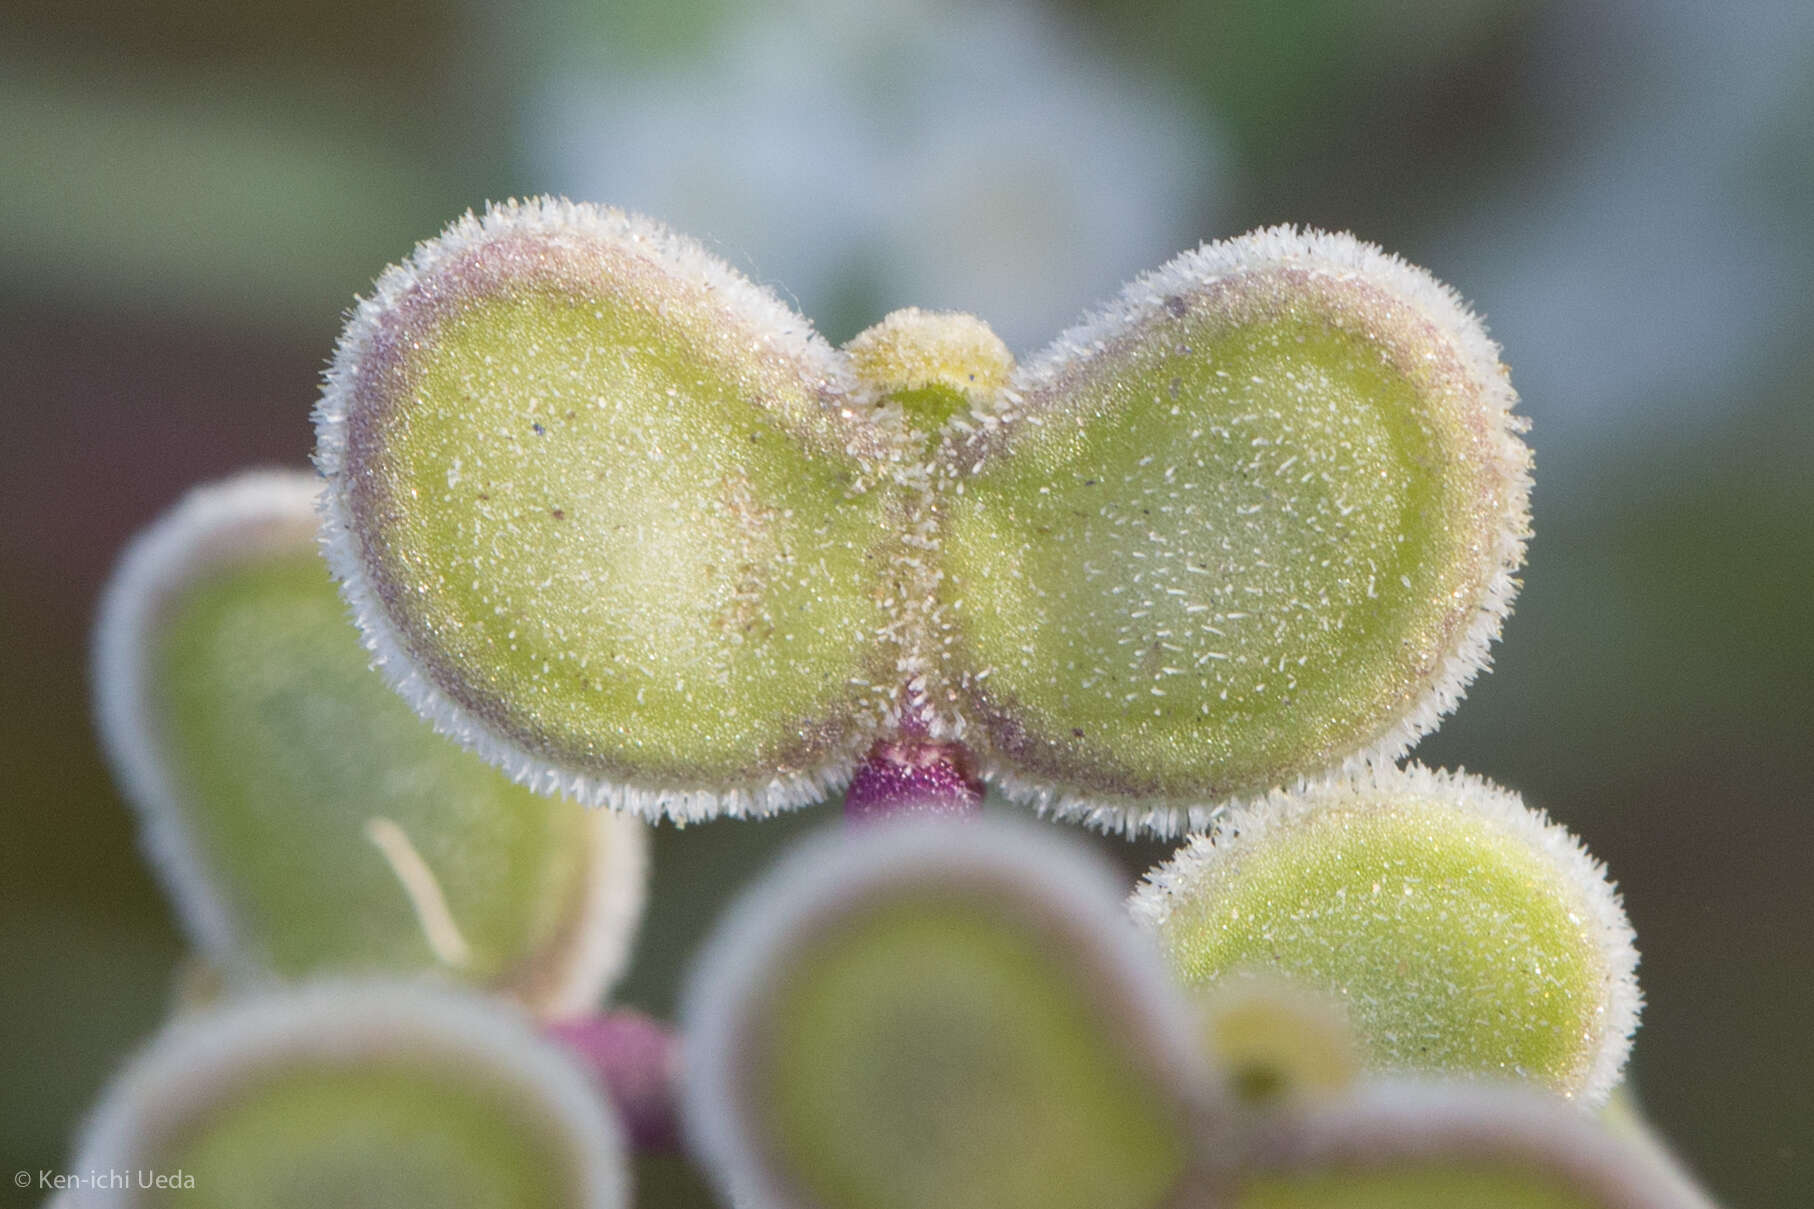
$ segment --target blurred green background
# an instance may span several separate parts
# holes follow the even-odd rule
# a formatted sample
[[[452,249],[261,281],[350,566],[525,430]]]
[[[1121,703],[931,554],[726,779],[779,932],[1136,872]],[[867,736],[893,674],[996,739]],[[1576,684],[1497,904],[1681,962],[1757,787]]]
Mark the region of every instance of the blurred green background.
[[[59,1168],[73,1127],[111,1069],[157,1025],[181,946],[91,738],[85,658],[93,600],[121,543],[192,484],[255,463],[304,464],[313,442],[307,416],[344,307],[386,263],[485,199],[556,190],[665,218],[796,302],[838,341],[902,304],[976,309],[1024,356],[1130,276],[1199,241],[1282,220],[1351,229],[1433,269],[1489,316],[1535,424],[1537,538],[1495,670],[1418,757],[1491,774],[1574,827],[1619,878],[1640,937],[1648,1005],[1632,1071],[1647,1110],[1730,1206],[1804,1206],[1814,1171],[1814,407],[1814,6],[1801,1],[1519,3],[1514,0],[1056,0],[958,5],[940,0],[531,2],[10,0],[0,13],[0,569],[0,794],[0,1169]],[[656,891],[625,1001],[666,1013],[684,956],[728,894],[824,809],[775,825],[724,823],[659,835]],[[1164,850],[1105,843],[1135,870]],[[672,1163],[650,1182],[686,1187]]]

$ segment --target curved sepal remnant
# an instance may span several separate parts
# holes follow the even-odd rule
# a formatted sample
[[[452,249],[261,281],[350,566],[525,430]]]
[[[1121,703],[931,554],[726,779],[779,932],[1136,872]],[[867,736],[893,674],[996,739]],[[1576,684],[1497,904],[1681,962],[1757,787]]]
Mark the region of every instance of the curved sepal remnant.
[[[467,216],[381,277],[344,332],[317,415],[317,464],[327,479],[326,547],[330,562],[393,683],[440,727],[540,790],[682,820],[720,813],[758,813],[818,798],[843,779],[891,706],[897,653],[883,640],[891,494],[874,487],[896,447],[862,403],[842,357],[786,307],[692,243],[651,222],[603,209],[544,199]]]
[[[759,1209],[1153,1209],[1194,1202],[1202,1190],[1199,1141],[1221,1120],[1190,1014],[1152,952],[1117,914],[1114,876],[1048,835],[983,820],[967,823],[890,822],[828,836],[801,849],[764,879],[702,953],[686,999],[684,1113],[691,1140],[731,1203]]]
[[[130,545],[103,599],[94,666],[102,737],[125,795],[139,811],[153,861],[194,942],[230,981],[240,984],[332,972],[430,972],[515,996],[548,1016],[589,1010],[623,966],[645,893],[646,829],[638,820],[536,795],[432,731],[374,673],[316,548],[318,479],[306,473],[264,470],[196,489]]]
[[[1167,830],[1207,825],[1215,805],[1403,751],[1449,710],[1482,666],[1511,598],[1527,532],[1530,459],[1496,347],[1457,296],[1423,272],[1350,237],[1275,228],[1190,252],[1130,285],[1119,299],[1019,371],[998,422],[953,433],[943,453],[963,484],[941,502],[942,616],[950,630],[940,690],[957,726],[1011,796],[1112,828]]]
[[[1157,935],[1177,974],[1189,985],[1206,987],[1251,972],[1290,980],[1339,1001],[1349,1017],[1363,1066],[1375,1070],[1524,1079],[1593,1105],[1604,1101],[1622,1072],[1639,1009],[1632,930],[1606,873],[1566,831],[1523,805],[1516,795],[1475,778],[1415,768],[1377,772],[1296,795],[1281,794],[1230,815],[1149,874],[1130,903],[1135,917]]]
[[[183,1016],[146,1047],[113,1082],[90,1119],[70,1171],[125,1173],[129,1187],[114,1189],[105,1181],[74,1194],[72,1204],[96,1209],[154,1204],[222,1209],[274,1209],[301,1204],[398,1209],[620,1209],[629,1203],[627,1165],[618,1125],[579,1071],[507,1007],[483,998],[386,983],[331,983],[237,1000],[224,1008]],[[163,1193],[141,1191],[140,1173],[181,1181]]]

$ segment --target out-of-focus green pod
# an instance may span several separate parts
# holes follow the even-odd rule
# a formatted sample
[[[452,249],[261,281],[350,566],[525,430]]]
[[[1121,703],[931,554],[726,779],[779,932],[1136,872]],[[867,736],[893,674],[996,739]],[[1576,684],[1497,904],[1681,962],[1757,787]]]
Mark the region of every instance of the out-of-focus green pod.
[[[515,1011],[494,1001],[404,984],[331,983],[241,998],[223,1008],[182,1016],[118,1075],[92,1115],[69,1172],[94,1182],[71,1193],[70,1206],[268,1209],[305,1205],[361,1209],[617,1209],[628,1204],[626,1165],[616,1121],[579,1071],[538,1039]]]
[[[1600,1121],[1611,1134],[1645,1155],[1663,1176],[1672,1179],[1683,1188],[1698,1189],[1698,1181],[1675,1151],[1647,1117],[1630,1083],[1623,1083],[1616,1088],[1598,1114]]]
[[[1639,1007],[1631,928],[1604,871],[1565,830],[1524,806],[1517,796],[1477,778],[1413,768],[1384,770],[1294,794],[1281,794],[1235,813],[1150,873],[1131,901],[1135,917],[1155,932],[1178,975],[1191,986],[1211,986],[1237,973],[1259,971],[1337,997],[1352,1023],[1363,1064],[1371,1069],[1522,1078],[1591,1104],[1602,1102],[1621,1074]]]
[[[1654,1155],[1607,1130],[1589,1114],[1549,1096],[1517,1088],[1465,1088],[1385,1082],[1337,1102],[1318,1102],[1265,1121],[1249,1142],[1226,1209],[1713,1209],[1703,1192]]]
[[[894,706],[897,690],[886,575],[901,527],[891,471],[900,437],[871,413],[843,358],[790,309],[693,243],[652,222],[611,210],[541,198],[466,216],[382,275],[343,333],[317,413],[317,465],[328,480],[324,531],[328,560],[395,687],[442,730],[538,789],[676,820],[771,811],[817,799],[842,781]]]
[[[1481,668],[1510,603],[1528,529],[1529,454],[1499,351],[1456,295],[1423,272],[1348,236],[1275,228],[1192,251],[1130,285],[1122,296],[1015,374],[994,414],[952,428],[939,459],[955,483],[939,500],[941,644],[928,688],[949,732],[969,742],[1010,796],[1111,829],[1170,832],[1207,825],[1217,804],[1400,753],[1449,711]]]
[[[140,812],[147,849],[196,946],[233,983],[324,973],[436,971],[463,982],[509,992],[547,1015],[591,1009],[624,964],[645,894],[646,830],[638,820],[538,796],[434,733],[374,673],[315,545],[317,479],[301,472],[252,472],[194,492],[132,543],[106,592],[98,633],[95,672],[101,730],[122,789]]]
[[[1206,1040],[1218,1066],[1223,1070],[1233,1097],[1250,1107],[1265,1107],[1346,1092],[1360,1073],[1352,1033],[1341,1004],[1332,998],[1270,977],[1237,977],[1221,980],[1200,996]]]
[[[759,1209],[1132,1209],[1205,1203],[1214,1154],[1195,1143],[1222,1121],[1192,1017],[1155,955],[1117,913],[1114,876],[1049,835],[1026,828],[973,822],[884,824],[825,837],[796,851],[736,908],[700,957],[686,1000],[684,1113],[691,1141],[731,1203]]]

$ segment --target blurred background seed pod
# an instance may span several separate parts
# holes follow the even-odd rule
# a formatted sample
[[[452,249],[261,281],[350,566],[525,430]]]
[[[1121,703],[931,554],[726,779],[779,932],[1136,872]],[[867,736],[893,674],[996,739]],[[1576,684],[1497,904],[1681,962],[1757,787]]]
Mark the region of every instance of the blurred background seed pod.
[[[427,728],[373,669],[317,548],[319,479],[304,471],[252,471],[194,489],[131,542],[108,586],[100,609],[93,670],[98,723],[120,790],[138,813],[145,851],[192,943],[231,988],[338,973],[427,974],[508,994],[550,1018],[593,1011],[626,963],[647,889],[647,828],[634,818],[537,795]]]
[[[1462,1205],[1516,1209],[1713,1209],[1713,1201],[1666,1156],[1628,1133],[1585,1116],[1575,1107],[1517,1087],[1458,1087],[1452,1084],[1381,1081],[1346,1098],[1281,1112],[1261,1124],[1249,1140],[1248,1163],[1227,1202],[1236,1209],[1351,1209],[1388,1204],[1397,1209],[1446,1209]]]
[[[683,1004],[684,1115],[691,1146],[728,1202],[758,1209],[947,1206],[1125,1206],[1134,1209],[1204,1203],[1230,1156],[1221,1142],[1228,1114],[1182,992],[1119,909],[1116,874],[1077,838],[1044,834],[1026,822],[887,822],[826,834],[796,848],[738,904],[699,955]]]
[[[182,1017],[144,1046],[108,1085],[75,1146],[67,1170],[91,1176],[96,1186],[77,1183],[68,1203],[91,1207],[189,1203],[221,1208],[292,1205],[297,1196],[341,1206],[488,1206],[623,1209],[631,1200],[620,1124],[580,1071],[534,1034],[519,1010],[483,997],[385,981],[325,981],[277,992],[266,992]],[[146,1193],[144,1181],[161,1179],[167,1191]]]

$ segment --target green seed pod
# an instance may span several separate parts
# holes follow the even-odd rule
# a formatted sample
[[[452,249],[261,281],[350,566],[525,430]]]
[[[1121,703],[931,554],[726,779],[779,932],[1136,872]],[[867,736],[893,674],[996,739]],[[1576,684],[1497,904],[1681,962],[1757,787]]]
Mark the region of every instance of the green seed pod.
[[[1350,237],[1275,228],[1190,252],[1131,284],[1119,299],[1016,373],[1000,414],[949,435],[940,458],[961,481],[942,501],[940,617],[947,634],[930,690],[950,732],[972,746],[1010,796],[1112,829],[1171,832],[1208,825],[1216,804],[1402,753],[1452,708],[1485,661],[1511,599],[1528,529],[1529,454],[1497,348],[1457,296],[1424,273]]]
[[[86,1206],[181,1206],[185,1209],[268,1209],[303,1204],[365,1209],[618,1209],[628,1203],[626,1164],[617,1124],[583,1076],[502,1004],[413,985],[332,983],[238,1000],[223,1009],[186,1016],[165,1030],[119,1074],[90,1119],[71,1171],[125,1176],[126,1187],[84,1189],[74,1202]]]
[[[888,471],[902,438],[868,411],[842,357],[785,306],[694,244],[647,220],[545,198],[466,217],[385,273],[344,331],[317,414],[317,464],[328,480],[324,537],[330,563],[392,683],[436,726],[539,790],[679,820],[764,812],[815,800],[844,779],[896,700],[885,574],[899,529]]]
[[[1349,1014],[1363,1065],[1370,1069],[1521,1078],[1590,1104],[1602,1103],[1621,1074],[1640,1006],[1631,929],[1605,872],[1565,830],[1525,807],[1517,796],[1476,778],[1414,768],[1385,770],[1240,809],[1149,874],[1131,901],[1134,917],[1156,933],[1177,974],[1191,986],[1209,986],[1237,972],[1258,970],[1337,997]]]
[[[1602,1128],[1593,1118],[1550,1097],[1514,1088],[1466,1088],[1379,1083],[1337,1103],[1320,1102],[1265,1122],[1249,1142],[1229,1209],[1713,1209],[1702,1190],[1655,1156]]]
[[[101,732],[122,788],[141,815],[146,845],[193,941],[230,981],[242,983],[331,971],[430,971],[513,994],[549,1016],[588,1010],[623,967],[645,892],[646,828],[633,819],[538,796],[431,731],[373,672],[316,547],[318,479],[305,473],[255,472],[196,490],[131,544],[104,596],[94,668]]]
[[[1025,828],[979,821],[962,824],[892,823],[826,837],[797,850],[740,905],[703,952],[686,996],[684,1117],[693,1145],[731,1203],[756,1209],[1138,1209],[1200,1203],[1210,1182],[1193,1138],[1220,1122],[1192,1017],[1151,951],[1117,914],[1115,877],[1054,838]]]

